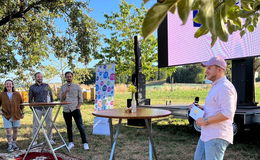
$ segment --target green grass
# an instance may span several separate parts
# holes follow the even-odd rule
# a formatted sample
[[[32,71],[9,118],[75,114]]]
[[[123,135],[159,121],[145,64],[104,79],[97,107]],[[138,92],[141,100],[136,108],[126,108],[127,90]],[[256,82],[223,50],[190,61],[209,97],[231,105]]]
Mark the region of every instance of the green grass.
[[[173,117],[170,117],[166,119],[157,119],[153,120],[153,130],[154,140],[158,158],[162,160],[186,160],[193,159],[193,154],[199,137],[199,133],[195,132],[192,127],[188,124],[187,120],[177,119]],[[90,149],[89,151],[84,151],[81,145],[80,135],[74,123],[74,140],[76,145],[72,152],[71,156],[79,159],[88,160],[104,160],[109,159],[110,147],[110,136],[105,136],[93,135],[92,130],[94,117],[92,116],[93,108],[93,104],[89,103],[82,106],[81,110],[85,126],[87,131]],[[200,103],[203,104],[208,91],[210,87],[209,85],[172,85],[151,86],[147,87],[147,98],[150,98],[152,104],[165,104],[165,100],[171,100],[173,104],[189,104],[194,101],[194,97],[199,96],[200,98]],[[146,130],[126,127],[126,120],[123,120],[123,127],[121,127],[115,154],[117,160],[143,160],[148,159],[148,143]],[[260,159],[260,134],[258,130],[254,132],[249,132],[244,135],[244,139],[236,142],[227,149],[224,160],[256,160]],[[26,107],[25,112],[25,117],[21,122],[22,126],[19,132],[18,141],[18,145],[23,149],[27,148],[31,140],[32,124],[32,113],[30,109]],[[126,107],[126,99],[131,98],[131,94],[128,92],[116,92],[115,97],[115,108],[119,108]],[[64,121],[60,111],[56,124],[64,138],[67,140],[66,129]],[[0,153],[6,153],[6,144],[5,131],[2,127],[0,130]],[[260,99],[260,87],[256,89],[256,99]],[[64,148],[58,151],[59,152],[69,154]],[[57,143],[61,143],[57,138],[57,134],[53,133]],[[4,126],[1,118],[0,120],[0,126]],[[117,120],[113,120],[113,124],[117,124]],[[43,136],[39,139],[43,140]]]

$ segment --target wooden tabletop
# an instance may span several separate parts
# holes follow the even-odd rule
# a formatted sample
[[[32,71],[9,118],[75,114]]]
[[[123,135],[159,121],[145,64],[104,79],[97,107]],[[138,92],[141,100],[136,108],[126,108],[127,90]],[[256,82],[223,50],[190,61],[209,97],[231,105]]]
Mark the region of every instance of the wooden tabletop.
[[[125,109],[123,108],[119,109],[110,109],[106,110],[96,111],[92,113],[93,115],[99,117],[114,118],[131,119],[149,119],[154,118],[165,117],[171,114],[171,112],[167,110],[158,109],[142,108],[137,108],[137,112],[131,113],[125,112]]]
[[[45,102],[35,102],[31,103],[23,103],[19,105],[26,106],[41,107],[47,106],[46,107],[52,106],[59,105],[72,104],[69,102],[47,102],[49,103]]]

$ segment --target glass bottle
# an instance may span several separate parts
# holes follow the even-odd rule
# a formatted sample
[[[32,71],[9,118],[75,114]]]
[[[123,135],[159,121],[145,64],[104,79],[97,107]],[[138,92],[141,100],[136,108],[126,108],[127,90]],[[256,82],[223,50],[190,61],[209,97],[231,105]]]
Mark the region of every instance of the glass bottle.
[[[47,103],[51,102],[51,100],[50,95],[48,90],[47,97]]]
[[[136,110],[136,103],[135,94],[133,92],[132,97],[131,106],[132,110],[130,111],[135,112],[136,112],[137,108]]]

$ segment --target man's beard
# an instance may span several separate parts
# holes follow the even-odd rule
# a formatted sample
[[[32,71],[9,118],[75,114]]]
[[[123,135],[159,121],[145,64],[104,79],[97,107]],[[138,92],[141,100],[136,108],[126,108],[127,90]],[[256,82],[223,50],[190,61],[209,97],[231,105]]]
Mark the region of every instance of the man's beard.
[[[42,80],[37,80],[37,83],[42,83]]]

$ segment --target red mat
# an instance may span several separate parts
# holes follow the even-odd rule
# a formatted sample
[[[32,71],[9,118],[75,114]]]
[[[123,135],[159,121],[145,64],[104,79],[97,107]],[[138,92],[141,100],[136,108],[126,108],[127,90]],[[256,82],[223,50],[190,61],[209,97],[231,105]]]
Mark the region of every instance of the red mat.
[[[31,152],[26,156],[25,160],[29,160],[37,158],[37,157],[39,158],[41,157],[46,159],[43,160],[54,160],[54,156],[50,153],[46,152],[39,153],[41,152]],[[15,157],[15,160],[22,160],[25,155],[26,154],[21,154],[23,155],[19,155],[16,159]],[[57,160],[62,160],[62,158],[60,157],[56,157],[59,159]]]

